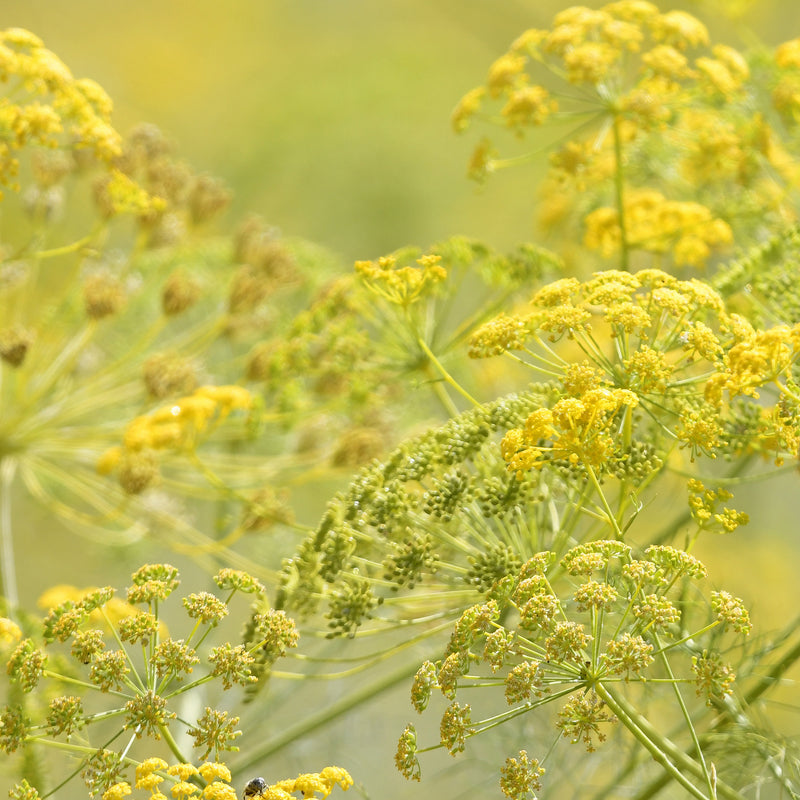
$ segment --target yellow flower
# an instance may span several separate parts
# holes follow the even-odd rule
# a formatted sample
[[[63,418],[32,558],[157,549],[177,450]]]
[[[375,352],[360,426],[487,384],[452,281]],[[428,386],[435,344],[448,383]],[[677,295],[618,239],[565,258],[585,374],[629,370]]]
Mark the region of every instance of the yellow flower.
[[[302,792],[303,798],[314,798],[318,792],[323,797],[327,797],[330,792],[330,788],[326,783],[322,781],[318,773],[311,773],[309,774],[301,774],[296,779],[278,782],[277,786],[291,792]]]
[[[606,10],[594,10],[584,6],[571,6],[556,14],[553,21],[554,27],[571,25],[581,29],[587,32],[595,28],[599,28],[611,21],[611,17]]]
[[[617,0],[619,1],[610,3],[603,7],[603,10],[617,18],[641,23],[646,20],[654,18],[658,15],[659,11],[656,5],[645,0]]]
[[[636,52],[640,49],[640,44],[643,38],[643,34],[640,27],[624,20],[608,18],[602,23],[600,33],[603,39],[613,46],[619,49],[626,49],[632,52]]]
[[[136,788],[153,788],[149,785],[142,785],[153,776],[158,778],[156,784],[164,779],[160,776],[154,776],[155,772],[166,770],[168,766],[167,762],[160,758],[156,757],[152,757],[137,765],[136,770]]]
[[[506,53],[495,61],[490,67],[486,83],[491,96],[496,97],[517,83],[523,71],[527,58],[517,53]]]
[[[198,770],[192,763],[182,763],[174,765],[168,767],[167,771],[169,775],[179,777],[181,781],[187,781],[188,778],[193,776],[199,774]]]
[[[733,48],[723,44],[717,44],[712,49],[712,53],[717,60],[726,66],[732,76],[741,81],[747,79],[750,75],[749,67],[746,60],[743,55]]]
[[[717,60],[705,57],[700,57],[695,60],[695,65],[703,76],[713,89],[727,98],[732,97],[741,87],[742,83],[742,79],[736,78],[725,64]]]
[[[348,771],[340,767],[334,766],[327,766],[319,774],[323,782],[329,787],[329,792],[336,783],[344,790],[349,789],[353,784],[353,780]]]
[[[653,36],[656,40],[669,44],[680,50],[701,45],[707,45],[709,41],[708,31],[704,25],[695,17],[685,12],[676,10],[667,12],[655,18],[651,24]]]
[[[230,784],[219,781],[213,781],[204,788],[202,795],[203,800],[238,800],[237,792]]]
[[[787,75],[780,79],[772,94],[772,100],[777,110],[786,116],[796,119],[800,114],[800,78],[795,75]]]
[[[120,782],[112,785],[102,794],[102,800],[122,800],[122,798],[132,793],[131,786],[126,782]]]
[[[531,302],[535,307],[552,307],[561,305],[570,301],[571,297],[580,289],[580,282],[574,277],[560,279],[545,286],[536,292]]]
[[[183,780],[171,786],[171,792],[172,796],[175,800],[179,800],[179,798],[186,798],[196,794],[200,789],[195,785]]]
[[[642,62],[646,65],[657,75],[674,80],[691,77],[694,73],[688,64],[686,56],[673,46],[661,44],[642,55]]]
[[[585,31],[581,26],[575,25],[564,24],[554,27],[548,34],[543,43],[543,48],[545,52],[562,56],[571,49],[583,43],[585,39]]]
[[[549,98],[549,92],[541,86],[534,85],[530,86],[523,86],[514,90],[509,94],[508,99],[501,112],[509,127],[520,129],[529,126],[542,124],[547,117],[557,109],[557,103]]]
[[[483,358],[501,354],[510,350],[519,350],[524,349],[528,331],[525,318],[512,316],[501,313],[498,317],[485,323],[476,330],[470,341],[469,354],[470,358]]]
[[[454,130],[459,133],[465,130],[468,126],[472,117],[479,111],[483,99],[486,93],[485,87],[477,87],[468,92],[458,103],[451,116],[451,124]]]
[[[0,617],[0,644],[18,642],[22,637],[22,632],[18,625],[10,619],[5,617]]]
[[[775,59],[778,66],[785,69],[790,68],[800,68],[800,38],[796,38],[779,45],[775,52]]]
[[[567,68],[567,78],[569,82],[577,84],[586,83],[594,86],[603,81],[610,69],[619,58],[620,52],[615,46],[602,42],[586,42],[568,50],[564,55],[564,62]]]
[[[199,767],[200,774],[207,783],[217,779],[229,782],[231,781],[231,774],[229,769],[224,763],[214,762],[206,762]]]
[[[154,197],[150,195],[122,172],[116,169],[111,169],[108,181],[103,185],[103,191],[107,194],[108,209],[110,213],[115,214],[129,213],[139,215],[143,215],[164,210],[167,205],[162,198]]]
[[[535,53],[541,43],[548,35],[547,31],[536,29],[528,29],[519,36],[512,44],[510,50],[513,52],[520,52]]]
[[[367,289],[394,304],[407,306],[415,302],[447,278],[447,271],[440,263],[441,257],[437,255],[427,255],[417,259],[418,267],[406,266],[398,266],[395,256],[380,257],[377,262],[369,261],[358,261],[355,265],[356,272],[361,278]]]
[[[714,450],[722,444],[722,430],[716,418],[709,408],[699,410],[686,408],[681,414],[679,426],[676,431],[678,439],[682,442],[681,447],[689,447],[691,462],[700,454],[705,454],[713,458],[717,458]]]

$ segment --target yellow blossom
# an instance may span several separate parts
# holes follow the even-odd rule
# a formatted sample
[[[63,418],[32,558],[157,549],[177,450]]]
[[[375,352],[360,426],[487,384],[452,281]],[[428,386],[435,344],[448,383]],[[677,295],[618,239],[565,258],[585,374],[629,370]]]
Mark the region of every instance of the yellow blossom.
[[[667,363],[665,354],[646,345],[644,345],[624,361],[624,366],[630,377],[630,386],[638,391],[647,393],[664,390],[673,372],[673,367]]]
[[[547,37],[547,31],[536,29],[528,29],[515,39],[510,48],[511,52],[520,52],[533,53],[537,51],[540,44]]]
[[[107,193],[110,212],[114,214],[128,213],[142,215],[155,211],[162,211],[166,205],[164,200],[150,195],[127,176],[119,170],[112,169],[108,180],[103,189]]]
[[[417,266],[398,266],[396,258],[392,256],[381,257],[376,261],[358,261],[355,265],[356,272],[370,291],[394,304],[407,306],[417,301],[425,294],[430,292],[447,277],[447,271],[440,263],[441,257],[437,255],[427,255],[417,259]]]
[[[199,774],[198,770],[192,763],[180,763],[168,767],[167,771],[169,775],[178,777],[182,781],[186,781],[193,776]]]
[[[340,767],[334,766],[329,766],[324,768],[319,774],[322,780],[330,789],[337,784],[344,790],[346,790],[353,786],[353,780],[348,771]]]
[[[485,323],[476,330],[470,341],[469,354],[470,358],[483,358],[503,353],[512,350],[523,350],[529,332],[525,318],[514,316],[508,316],[503,312],[499,316]]]
[[[695,60],[695,64],[701,74],[715,91],[729,98],[742,87],[742,79],[734,76],[726,64],[718,60],[705,57],[700,57]]]
[[[0,644],[11,643],[17,642],[22,638],[22,634],[21,630],[17,624],[7,617],[0,617]]]
[[[229,782],[231,781],[231,774],[229,769],[225,764],[217,762],[204,762],[198,769],[199,773],[206,782],[210,782],[217,779]]]
[[[747,61],[741,53],[732,47],[722,44],[716,44],[712,49],[712,53],[719,62],[725,65],[732,76],[741,82],[750,76],[750,70]]]
[[[109,787],[102,795],[102,800],[122,800],[122,798],[132,793],[131,786],[126,782],[118,782]]]
[[[173,784],[170,790],[173,798],[177,800],[181,798],[187,798],[199,792],[199,787],[184,780],[182,780],[177,783]]]
[[[557,13],[553,20],[554,27],[572,25],[586,32],[599,28],[611,21],[611,17],[606,10],[597,10],[591,9],[585,6],[571,6]]]
[[[637,52],[644,37],[640,27],[624,20],[618,19],[614,19],[609,16],[601,23],[600,30],[600,34],[603,39],[613,46],[619,49],[625,49],[631,52]]]
[[[657,16],[659,12],[657,6],[645,0],[617,0],[604,6],[603,10],[617,18],[641,23]]]
[[[696,353],[702,358],[712,361],[718,360],[722,352],[722,348],[719,339],[710,327],[699,321],[695,321],[688,324],[686,329],[681,336],[684,349],[690,356]]]
[[[542,124],[548,116],[557,110],[557,103],[549,98],[549,92],[541,86],[533,85],[526,85],[511,91],[501,113],[509,127],[519,129],[529,126]]]
[[[605,79],[610,69],[618,59],[620,54],[617,48],[609,44],[601,42],[586,42],[568,50],[564,55],[564,62],[567,68],[567,78],[571,83],[596,85]]]
[[[662,43],[642,55],[642,62],[646,65],[657,75],[675,80],[691,77],[694,73],[688,64],[688,60],[684,54],[674,47]]]
[[[683,11],[673,10],[660,15],[652,21],[652,32],[655,39],[671,45],[681,50],[691,47],[708,44],[709,40],[707,29],[697,18]]]
[[[637,304],[631,303],[616,303],[607,307],[602,311],[606,320],[614,329],[621,329],[628,333],[636,331],[642,332],[651,327],[653,321],[646,309]],[[611,334],[616,336],[616,330]]]
[[[236,791],[230,784],[219,781],[213,781],[204,788],[202,795],[203,800],[238,800],[238,796]]]
[[[676,431],[678,439],[682,442],[681,447],[689,447],[692,462],[698,454],[704,454],[716,459],[715,449],[722,445],[722,429],[717,419],[710,409],[706,408],[702,410],[687,408],[680,414],[680,424]]]
[[[486,91],[484,87],[478,87],[471,90],[461,99],[452,113],[451,118],[451,124],[454,130],[459,133],[465,130],[468,126],[472,118],[479,110]]]
[[[778,66],[785,69],[790,68],[800,68],[800,38],[795,38],[778,46],[775,52],[775,60]]]
[[[506,53],[495,61],[490,67],[486,83],[491,96],[496,97],[516,84],[522,75],[526,60],[525,56],[515,53]]]
[[[534,296],[531,302],[535,307],[552,307],[561,305],[569,301],[573,294],[575,294],[580,287],[580,282],[575,278],[564,278],[553,282],[539,289]]]

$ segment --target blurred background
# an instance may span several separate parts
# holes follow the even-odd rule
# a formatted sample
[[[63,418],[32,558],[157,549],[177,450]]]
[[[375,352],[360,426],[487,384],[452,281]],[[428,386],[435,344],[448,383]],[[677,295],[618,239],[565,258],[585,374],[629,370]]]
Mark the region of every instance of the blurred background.
[[[235,191],[232,219],[255,211],[288,236],[302,236],[333,249],[346,261],[373,258],[407,244],[424,246],[453,234],[467,233],[502,249],[530,238],[537,173],[514,169],[498,174],[482,189],[465,179],[466,162],[477,138],[454,136],[448,118],[459,97],[482,80],[490,63],[526,28],[547,26],[555,12],[570,5],[562,0],[374,0],[171,0],[72,0],[3,0],[2,25],[29,27],[71,68],[75,76],[97,79],[114,100],[116,125],[123,134],[139,121],[157,124],[195,168],[225,179]],[[662,9],[683,8],[699,15],[713,31],[714,40],[740,45],[740,30],[771,45],[792,37],[798,29],[800,5],[781,1],[697,0],[682,3],[661,2]]]
[[[449,127],[449,113],[461,96],[482,80],[490,63],[526,28],[547,26],[555,13],[569,4],[552,0],[227,0],[139,0],[130,3],[119,0],[2,0],[2,27],[20,26],[35,32],[78,76],[95,78],[115,101],[115,126],[124,134],[141,121],[158,125],[193,168],[224,179],[236,194],[228,218],[230,228],[251,211],[289,236],[304,237],[335,252],[346,268],[356,259],[371,259],[407,244],[427,245],[455,234],[468,234],[502,250],[532,237],[538,173],[534,167],[500,173],[481,188],[466,179],[466,164],[476,137],[458,138]],[[405,681],[377,713],[352,712],[316,739],[309,735],[261,767],[268,780],[339,762],[365,783],[364,797],[428,796],[448,785],[452,769],[465,770],[490,783],[478,790],[496,796],[496,754],[486,753],[487,764],[472,764],[478,749],[456,763],[446,756],[425,763],[426,778],[439,771],[440,783],[409,785],[390,766],[392,750],[409,712]],[[714,40],[738,46],[763,42],[772,46],[800,32],[800,5],[785,0],[660,3],[661,9],[682,8],[698,15],[710,27]],[[788,586],[798,550],[781,537],[755,557],[745,530],[713,569],[730,590],[758,600],[763,616],[778,625],[788,598],[757,594],[752,573],[777,575],[776,584]],[[52,570],[42,570],[41,585],[35,585],[38,572],[21,542],[18,557],[28,575],[22,599],[30,603],[52,582]],[[108,556],[86,546],[74,575],[64,574],[63,581],[82,585]],[[765,501],[756,491],[737,505],[754,515],[754,506]],[[797,484],[769,486],[776,503]],[[339,686],[313,701],[322,705],[334,701]],[[46,537],[47,519],[31,519]],[[387,763],[374,763],[379,743]],[[117,565],[123,576],[135,565]],[[286,718],[297,718],[297,709],[288,708]]]

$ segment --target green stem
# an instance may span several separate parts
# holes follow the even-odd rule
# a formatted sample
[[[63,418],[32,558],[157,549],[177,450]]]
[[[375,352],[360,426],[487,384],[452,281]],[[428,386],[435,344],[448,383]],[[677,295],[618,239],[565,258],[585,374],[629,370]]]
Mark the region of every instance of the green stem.
[[[603,686],[601,691],[596,692],[605,700],[603,693],[610,697],[616,708],[607,703],[616,715],[618,709],[647,738],[656,745],[668,758],[673,767],[679,768],[679,774],[690,773],[699,779],[705,779],[702,767],[686,752],[673,743],[670,739],[658,732],[647,719],[641,715],[622,697]],[[715,789],[716,793],[711,795],[709,800],[714,800],[717,795],[728,800],[746,800],[740,793],[717,777]],[[700,792],[699,796],[707,797],[694,786],[695,793]]]
[[[748,708],[770,689],[778,685],[784,674],[800,660],[800,639],[799,639],[770,670],[767,674],[761,677],[754,687],[746,692],[739,706],[744,709]],[[704,744],[713,736],[717,736],[736,721],[741,724],[741,718],[745,713],[740,710],[734,716],[726,704],[726,709],[729,713],[725,717],[720,717],[710,732],[700,736],[700,744]],[[633,800],[649,800],[657,795],[665,788],[669,781],[668,776],[659,776],[639,791]],[[785,630],[796,631],[800,625],[800,618],[796,618]],[[696,754],[693,748],[686,752],[691,758]]]
[[[447,371],[422,338],[416,339],[420,347],[428,358],[430,362],[439,372],[447,383],[474,406],[478,406],[481,404],[467,392]]]
[[[616,517],[607,500],[594,471],[590,464],[584,464],[591,483],[597,492],[606,515],[608,522],[611,526],[617,539],[622,539],[623,534],[617,521]]]
[[[163,724],[159,726],[159,731],[171,751],[181,763],[187,763],[189,760],[181,751],[174,739],[167,725]]]
[[[597,683],[594,688],[598,695],[626,728],[636,739],[652,756],[676,782],[683,786],[691,795],[701,800],[712,800],[687,779],[681,771],[668,757],[662,742],[654,741],[646,735],[635,718],[630,716],[609,691],[601,683]]]
[[[32,258],[41,259],[55,257],[72,253],[77,251],[92,241],[96,235],[96,231],[78,240],[62,246],[45,250],[38,251],[32,254]]]
[[[653,636],[660,652],[661,659],[664,665],[668,678],[673,681],[673,689],[683,716],[689,729],[694,746],[693,750],[699,760],[708,788],[710,797],[715,797],[715,781],[709,772],[698,736],[687,707],[682,695],[674,674],[671,668],[666,650],[663,648],[655,631],[653,631]]]

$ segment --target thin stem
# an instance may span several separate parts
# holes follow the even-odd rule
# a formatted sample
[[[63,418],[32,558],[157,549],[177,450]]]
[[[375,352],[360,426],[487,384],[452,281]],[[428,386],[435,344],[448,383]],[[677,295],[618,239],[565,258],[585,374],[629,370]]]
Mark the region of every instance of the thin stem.
[[[648,720],[641,715],[622,697],[618,696],[605,686],[601,687],[605,694],[610,696],[617,709],[608,704],[616,715],[618,709],[640,730],[642,734],[653,742],[667,755],[673,765],[679,768],[681,773],[688,772],[700,779],[704,779],[703,770],[693,757],[673,743],[670,739],[658,732]],[[717,777],[716,782],[716,794],[711,796],[710,800],[714,799],[718,795],[729,800],[745,800],[740,793]],[[604,696],[599,690],[598,695]]]
[[[158,726],[160,734],[162,735],[168,746],[171,751],[181,763],[187,763],[189,760],[181,751],[171,733],[167,725],[163,724]]]
[[[609,523],[613,529],[617,539],[622,539],[623,535],[618,523],[616,517],[607,500],[594,471],[590,464],[585,464],[586,469],[591,483],[597,492]]]
[[[5,597],[7,604],[6,615],[12,616],[19,603],[18,592],[16,580],[12,524],[11,501],[11,490],[16,469],[16,459],[7,456],[0,459],[0,587],[0,595]]]
[[[439,372],[447,383],[474,406],[478,406],[481,404],[467,392],[447,371],[435,355],[420,336],[417,341],[420,347],[426,355],[431,363]]]
[[[661,658],[668,676],[673,682],[673,689],[683,716],[687,723],[694,746],[694,750],[701,765],[709,792],[709,796],[715,797],[716,793],[715,788],[715,780],[709,772],[696,730],[692,722],[688,709],[680,691],[680,689],[670,665],[667,653],[663,648],[659,640],[657,633],[653,630],[653,636],[659,649]]]
[[[685,777],[681,771],[669,758],[664,750],[658,743],[651,740],[638,725],[636,720],[630,716],[606,688],[602,683],[597,683],[594,688],[598,695],[626,728],[651,754],[654,760],[661,765],[670,776],[690,793],[699,800],[711,800],[707,796]]]

